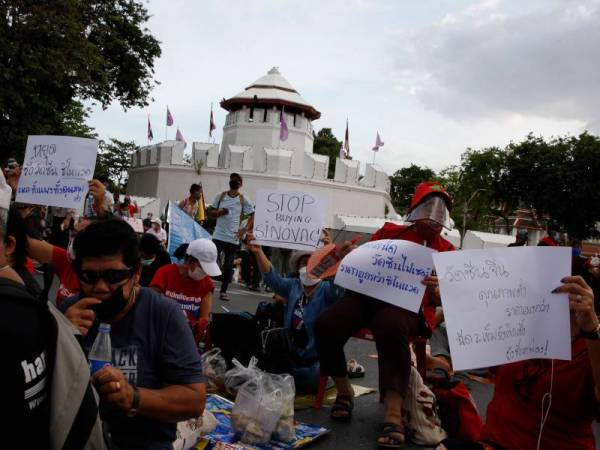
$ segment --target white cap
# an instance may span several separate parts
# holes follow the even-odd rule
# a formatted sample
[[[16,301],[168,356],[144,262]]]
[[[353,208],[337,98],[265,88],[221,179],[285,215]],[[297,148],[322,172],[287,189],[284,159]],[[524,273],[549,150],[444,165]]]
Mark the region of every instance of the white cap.
[[[159,218],[155,218],[151,220],[151,223],[155,223],[162,224],[161,220]]]
[[[221,275],[221,271],[216,263],[218,254],[216,246],[210,239],[196,239],[190,243],[187,249],[186,254],[191,256],[198,260],[202,268],[206,274],[212,277]]]

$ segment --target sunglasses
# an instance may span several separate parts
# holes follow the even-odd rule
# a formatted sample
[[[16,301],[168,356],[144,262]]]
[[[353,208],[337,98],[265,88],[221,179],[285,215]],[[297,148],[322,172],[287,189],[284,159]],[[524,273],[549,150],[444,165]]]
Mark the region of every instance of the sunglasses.
[[[101,279],[110,284],[117,284],[131,277],[135,271],[135,268],[129,268],[127,269],[110,269],[102,271],[88,270],[80,270],[78,273],[80,280],[87,284],[97,284]]]

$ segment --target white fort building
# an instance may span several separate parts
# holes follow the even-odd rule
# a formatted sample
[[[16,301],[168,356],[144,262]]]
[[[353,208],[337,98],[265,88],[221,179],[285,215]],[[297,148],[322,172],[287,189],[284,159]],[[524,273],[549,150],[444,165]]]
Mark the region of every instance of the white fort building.
[[[390,200],[388,175],[377,164],[366,164],[362,177],[359,161],[336,158],[334,179],[327,178],[329,157],[313,153],[313,123],[321,114],[299,94],[277,69],[273,68],[237,95],[221,101],[220,105],[228,112],[223,130],[222,144],[194,142],[191,149],[191,158],[184,158],[184,144],[177,141],[169,141],[144,147],[134,154],[127,189],[129,195],[156,198],[161,212],[169,200],[178,201],[187,197],[190,184],[202,182],[206,203],[211,202],[215,195],[228,189],[229,174],[236,171],[242,175],[244,183],[242,193],[254,203],[256,190],[263,188],[315,193],[324,197],[330,202],[327,214],[328,226],[341,230],[369,232],[383,224],[385,218],[398,219]],[[289,130],[289,139],[280,142],[280,115],[283,109]]]

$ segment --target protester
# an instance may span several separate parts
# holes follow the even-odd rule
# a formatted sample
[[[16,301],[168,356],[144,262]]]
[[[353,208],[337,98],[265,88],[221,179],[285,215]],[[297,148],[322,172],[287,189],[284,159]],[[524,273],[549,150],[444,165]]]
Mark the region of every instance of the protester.
[[[152,220],[152,228],[147,231],[146,233],[153,235],[157,238],[163,247],[166,247],[167,240],[167,236],[166,231],[162,228],[162,224],[160,219],[156,218]]]
[[[59,285],[56,297],[56,305],[58,306],[67,298],[79,293],[80,288],[80,284],[78,275],[72,266],[73,256],[73,245],[74,237],[94,220],[108,216],[109,212],[103,199],[105,199],[105,189],[103,184],[96,180],[93,180],[89,183],[90,187],[90,193],[95,199],[96,210],[94,219],[84,218],[80,217],[78,221],[73,228],[73,232],[66,250],[62,248],[41,240],[29,237],[27,241],[27,250],[30,257],[42,264],[52,263],[59,281]]]
[[[528,241],[528,231],[524,229],[522,229],[517,231],[516,236],[515,242],[508,245],[508,247],[523,246],[527,245]]]
[[[143,232],[144,234],[148,232],[152,227],[152,220],[149,218],[145,218],[142,222],[143,228]]]
[[[121,220],[111,219],[91,224],[76,236],[74,244],[74,266],[81,280],[81,294],[64,302],[60,307],[66,316],[84,335],[84,347],[89,350],[97,335],[100,322],[110,324],[113,356],[112,365],[102,369],[93,376],[93,382],[100,393],[102,418],[113,444],[120,449],[151,448],[169,449],[176,436],[176,422],[198,417],[202,414],[206,398],[200,356],[186,322],[177,305],[150,289],[137,285],[140,269],[137,237],[132,228]]]
[[[335,403],[331,410],[331,418],[340,421],[350,421],[352,412],[354,394],[347,375],[347,366],[344,354],[344,345],[351,336],[361,328],[368,327],[373,331],[378,351],[380,393],[384,399],[385,415],[383,430],[377,441],[380,446],[388,448],[402,448],[405,439],[401,411],[403,400],[408,384],[410,369],[409,337],[423,333],[421,321],[418,314],[362,294],[346,291],[345,297],[320,315],[316,322],[316,345],[323,375],[332,376],[338,393]],[[387,239],[401,239],[421,244],[439,251],[454,250],[452,244],[439,236],[443,227],[451,228],[450,210],[452,206],[450,197],[438,182],[423,182],[417,186],[408,210],[407,221],[412,222],[410,226],[387,223],[373,235],[372,240]],[[435,307],[440,301],[437,277],[432,275],[425,278],[423,282],[427,289],[423,302],[426,318],[433,323],[435,315]]]
[[[98,217],[105,217],[107,213],[112,210],[113,195],[108,191],[108,178],[105,176],[99,176],[98,178],[91,181],[90,184],[90,191],[88,194],[84,207],[84,215],[89,218]],[[101,197],[94,195],[94,191],[99,191],[103,192],[103,196]]]
[[[141,258],[142,270],[140,278],[140,286],[148,287],[158,269],[171,263],[171,258],[156,236],[146,233],[140,237],[139,249]]]
[[[220,290],[220,300],[229,300],[227,293],[228,286],[231,281],[233,273],[233,260],[239,247],[239,240],[242,235],[252,230],[254,219],[254,210],[248,201],[240,192],[242,185],[242,177],[235,172],[230,175],[229,190],[216,195],[210,207],[209,214],[213,217],[217,218],[216,225],[213,235],[213,240],[217,247],[219,255],[223,253],[224,257],[222,283]],[[242,230],[240,227],[243,221],[244,215],[250,216],[245,227]]]
[[[594,293],[582,278],[569,276],[563,279],[563,284],[553,292],[568,293],[571,316],[572,361],[550,360],[529,360],[501,366],[496,371],[494,396],[488,406],[485,425],[482,431],[481,439],[506,449],[519,449],[552,448],[564,450],[587,449],[592,450],[596,448],[591,426],[600,410],[600,325],[594,306]],[[540,432],[543,404],[548,410],[548,416]],[[547,397],[549,391],[551,396],[551,405]]]
[[[15,271],[23,281],[25,288],[32,297],[38,300],[46,302],[47,298],[42,297],[42,289],[27,266],[26,267],[27,249],[27,228],[21,212],[13,203],[9,211],[6,232],[4,235],[4,246],[8,263]]]
[[[246,245],[242,243],[242,249],[239,253],[241,276],[247,288],[253,291],[260,291],[261,274],[256,257],[251,251],[249,251]]]
[[[178,203],[179,208],[183,210],[186,214],[197,222],[202,223],[206,219],[205,210],[206,210],[203,192],[201,183],[200,185],[195,183],[190,186],[189,193],[191,195]]]
[[[89,372],[85,357],[73,334],[72,327],[52,305],[34,298],[28,291],[19,276],[9,265],[9,259],[14,257],[15,237],[7,238],[6,230],[7,210],[10,199],[10,195],[0,198],[0,340],[3,344],[3,369],[0,373],[0,383],[7,388],[3,396],[4,410],[2,444],[3,448],[68,448],[105,449],[95,395],[89,383]],[[4,176],[0,173],[0,192],[5,188]],[[10,219],[21,216],[14,207]]]
[[[561,241],[561,237],[556,225],[552,225],[548,227],[547,235],[540,239],[537,245],[540,246],[560,246]]]
[[[186,247],[181,247],[176,253],[176,257],[183,256],[183,264],[171,264],[164,266],[158,270],[150,284],[153,289],[176,301],[187,316],[188,323],[192,330],[197,344],[203,340],[212,306],[214,283],[210,277],[219,276],[221,272],[217,264],[217,249],[214,243],[209,239],[198,239],[193,241]]]
[[[248,244],[248,248],[257,259],[259,269],[263,274],[265,283],[278,295],[286,299],[283,328],[287,329],[291,340],[291,353],[286,361],[289,367],[283,367],[282,371],[289,371],[294,377],[296,389],[301,392],[309,392],[313,393],[317,391],[320,375],[319,359],[315,345],[315,323],[318,316],[340,298],[345,293],[343,289],[333,284],[333,280],[322,280],[309,278],[306,272],[306,266],[311,252],[296,251],[292,255],[291,262],[292,270],[299,272],[299,278],[284,278],[279,274],[258,245]],[[247,237],[248,243],[256,238],[250,233]],[[327,236],[327,244],[331,237]]]

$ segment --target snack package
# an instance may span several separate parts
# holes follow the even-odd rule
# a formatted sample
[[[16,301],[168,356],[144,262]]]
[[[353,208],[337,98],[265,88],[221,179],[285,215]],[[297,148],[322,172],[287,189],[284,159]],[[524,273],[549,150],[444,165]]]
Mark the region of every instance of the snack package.
[[[207,393],[218,393],[223,391],[225,387],[225,374],[227,370],[226,360],[221,355],[221,351],[218,347],[202,354],[202,363],[203,373],[206,378]]]
[[[235,357],[232,361],[234,367],[225,373],[224,380],[225,388],[228,393],[233,396],[237,395],[238,389],[245,383],[262,375],[264,372],[257,368],[258,358],[252,357],[247,367],[243,366]]]

